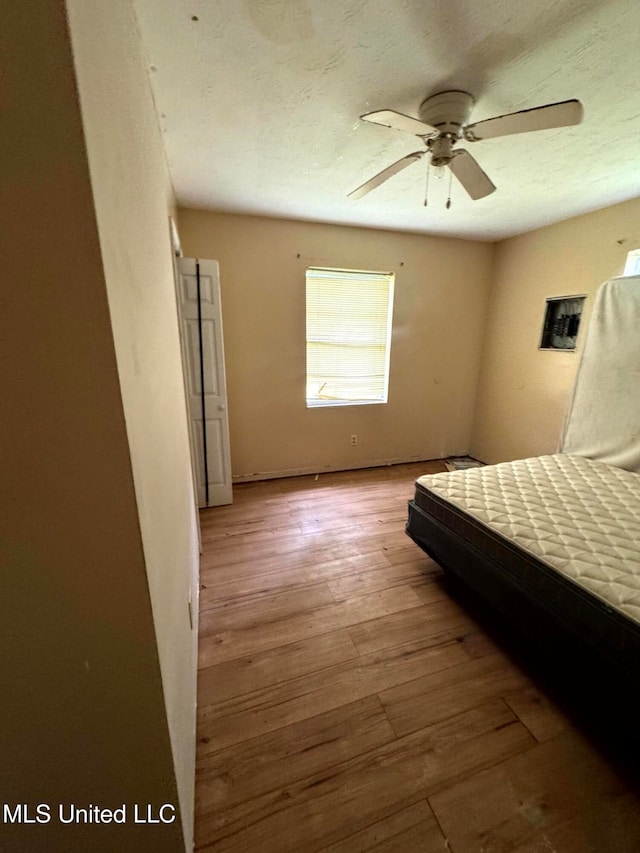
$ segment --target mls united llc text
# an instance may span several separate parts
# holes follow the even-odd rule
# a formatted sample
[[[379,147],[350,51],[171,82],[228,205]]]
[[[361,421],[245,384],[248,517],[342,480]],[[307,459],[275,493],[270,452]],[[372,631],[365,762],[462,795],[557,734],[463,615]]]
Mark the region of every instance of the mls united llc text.
[[[53,821],[57,821],[62,824],[124,824],[130,822],[137,824],[170,824],[176,820],[176,809],[174,805],[165,803],[159,806],[148,804],[124,804],[111,809],[92,804],[81,807],[71,804],[12,804],[4,803],[2,809],[2,823],[7,824],[47,824]]]

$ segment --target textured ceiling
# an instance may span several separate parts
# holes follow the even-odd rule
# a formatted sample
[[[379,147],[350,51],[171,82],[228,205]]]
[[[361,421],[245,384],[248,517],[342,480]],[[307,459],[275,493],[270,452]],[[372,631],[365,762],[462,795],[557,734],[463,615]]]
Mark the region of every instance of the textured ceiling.
[[[640,195],[640,101],[638,45],[640,2],[631,0],[326,0],[134,0],[174,185],[180,205],[230,211],[495,240]],[[431,182],[428,208],[423,207],[426,160],[419,161],[358,202],[346,199],[347,193],[403,155],[422,148],[415,136],[358,121],[361,113],[386,107],[417,116],[418,105],[427,95],[449,88],[468,90],[476,100],[471,121],[576,97],[584,103],[585,121],[573,127],[465,144],[495,183],[498,191],[474,203],[454,180],[451,210],[445,209],[449,178]]]

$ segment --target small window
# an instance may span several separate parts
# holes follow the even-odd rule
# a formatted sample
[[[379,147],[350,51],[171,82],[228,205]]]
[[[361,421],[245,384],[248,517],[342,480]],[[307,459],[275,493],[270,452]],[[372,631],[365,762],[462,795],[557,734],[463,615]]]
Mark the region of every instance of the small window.
[[[640,275],[640,249],[636,249],[628,252],[623,275],[626,276]]]
[[[575,350],[585,296],[570,296],[566,297],[547,299],[540,349],[565,350]]]
[[[387,403],[394,285],[394,273],[357,271],[322,268],[309,268],[306,272],[306,343],[307,375],[306,398],[307,407],[314,407],[382,403]]]

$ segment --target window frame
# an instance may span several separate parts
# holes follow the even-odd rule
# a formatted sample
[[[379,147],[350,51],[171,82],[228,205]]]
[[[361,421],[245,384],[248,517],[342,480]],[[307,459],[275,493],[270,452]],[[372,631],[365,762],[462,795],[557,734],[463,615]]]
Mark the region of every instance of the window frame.
[[[331,267],[311,265],[305,269],[305,403],[307,409],[335,408],[349,406],[376,405],[387,405],[389,397],[390,362],[393,325],[393,313],[395,294],[395,273],[391,271],[352,269],[341,267]],[[308,327],[309,319],[309,276],[315,271],[324,274],[335,273],[336,280],[341,276],[362,276],[363,281],[368,277],[384,277],[387,281],[386,335],[385,340],[383,393],[381,399],[320,399],[308,396],[309,374],[309,331]],[[349,343],[345,338],[345,343]]]

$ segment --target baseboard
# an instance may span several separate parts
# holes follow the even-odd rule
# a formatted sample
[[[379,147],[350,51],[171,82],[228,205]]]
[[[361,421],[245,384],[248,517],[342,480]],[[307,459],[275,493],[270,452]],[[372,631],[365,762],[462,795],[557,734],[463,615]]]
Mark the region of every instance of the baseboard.
[[[346,471],[423,462],[445,459],[454,456],[467,456],[466,450],[441,456],[421,456],[403,457],[365,461],[356,465],[347,466],[341,465],[313,466],[275,471],[257,472],[247,474],[233,475],[232,480],[234,484],[264,480]]]

